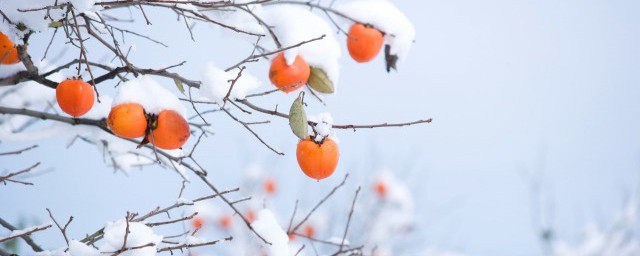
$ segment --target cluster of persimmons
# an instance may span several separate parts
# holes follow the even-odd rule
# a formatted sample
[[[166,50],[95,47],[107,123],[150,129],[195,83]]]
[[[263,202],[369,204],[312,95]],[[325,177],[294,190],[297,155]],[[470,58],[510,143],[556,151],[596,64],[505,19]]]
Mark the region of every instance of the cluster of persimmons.
[[[329,177],[335,170],[337,166],[339,155],[337,143],[328,137],[317,143],[311,136],[301,140],[298,144],[296,154],[299,165],[303,172],[308,176],[314,179],[319,180]],[[356,61],[361,63],[370,61],[377,56],[381,49],[384,41],[384,36],[381,31],[368,24],[355,23],[349,30],[347,37],[347,46],[350,56]],[[273,60],[269,72],[269,77],[272,83],[281,90],[288,93],[296,90],[306,83],[310,77],[311,69],[302,56],[297,55],[292,65],[287,65],[284,54],[280,53]]]
[[[107,118],[107,125],[115,135],[125,138],[132,139],[144,137],[141,145],[151,143],[160,149],[176,149],[185,144],[191,134],[188,123],[180,114],[173,110],[165,109],[156,114],[147,112],[140,104],[133,102],[113,106]],[[338,146],[335,141],[327,137],[317,143],[313,136],[309,136],[298,143],[296,153],[299,166],[306,175],[317,180],[329,177],[336,169],[339,156]],[[94,91],[91,85],[80,78],[72,78],[60,82],[56,88],[56,98],[59,106],[66,113],[74,117],[79,117],[89,112],[94,103]],[[311,73],[310,67],[302,56],[297,55],[292,65],[288,65],[282,52],[272,60],[269,72],[269,78],[276,87],[287,93],[298,89],[307,82]],[[347,46],[350,56],[357,62],[367,62],[373,59],[380,51],[384,40],[382,32],[370,25],[356,23],[350,29],[347,36]],[[20,62],[16,47],[6,35],[0,33],[0,58],[2,64],[14,64]]]

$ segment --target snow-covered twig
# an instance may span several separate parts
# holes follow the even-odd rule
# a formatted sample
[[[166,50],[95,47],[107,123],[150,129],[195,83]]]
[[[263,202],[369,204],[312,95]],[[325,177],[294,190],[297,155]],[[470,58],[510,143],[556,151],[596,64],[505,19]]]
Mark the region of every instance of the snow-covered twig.
[[[135,218],[131,221],[137,222],[141,222],[147,219],[160,214],[165,213],[169,216],[169,211],[186,205],[191,205],[187,202],[177,202],[170,206],[163,208],[158,207],[155,209],[141,216]],[[104,229],[100,229],[91,235],[85,238],[80,242],[87,243],[90,245],[101,239],[104,231]],[[239,187],[234,189],[226,190],[219,193],[214,194],[202,197],[196,199],[191,201],[191,203],[205,200],[215,198],[224,194],[226,194],[239,191]]]
[[[8,235],[10,236],[4,237],[0,237],[0,243],[20,237],[24,237],[36,232],[48,229],[53,225],[49,223],[43,225],[31,227],[26,229],[20,230],[13,230],[11,234]]]
[[[28,236],[21,236],[21,238],[36,252],[40,252],[44,250],[37,244]],[[0,225],[11,231],[13,231],[17,230],[17,228],[8,222],[1,218],[0,219]]]
[[[234,238],[230,237],[226,237],[226,238],[218,240],[208,242],[200,243],[184,243],[179,245],[166,247],[160,248],[156,251],[160,252],[178,250],[189,248],[205,246],[217,244],[221,242],[228,241],[230,241]]]

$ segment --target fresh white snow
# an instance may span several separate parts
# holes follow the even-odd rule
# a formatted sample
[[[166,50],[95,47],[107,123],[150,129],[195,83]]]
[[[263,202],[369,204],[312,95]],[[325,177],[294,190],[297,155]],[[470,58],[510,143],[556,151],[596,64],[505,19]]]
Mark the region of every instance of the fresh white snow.
[[[156,244],[153,246],[149,246],[133,250],[129,250],[121,254],[123,256],[151,256],[156,255],[157,247],[163,239],[163,237],[154,233],[153,229],[139,222],[129,222],[129,230],[130,232],[127,237],[126,244],[127,247],[133,247],[146,245],[150,243]],[[124,236],[127,224],[125,219],[121,219],[114,222],[108,222],[104,229],[104,233],[103,244],[99,247],[101,252],[113,252],[122,248],[124,241]]]
[[[137,103],[143,106],[143,107],[147,113],[159,114],[163,110],[167,109],[176,111],[184,117],[186,116],[186,109],[177,96],[163,86],[150,76],[146,75],[141,75],[136,78],[130,80],[120,85],[113,102],[112,107],[126,103]]]
[[[239,69],[234,69],[227,72],[217,67],[212,62],[206,63],[206,65],[202,73],[204,78],[200,90],[200,96],[206,99],[217,103],[222,106],[223,100],[229,91],[231,84],[230,80],[236,79]],[[244,99],[249,92],[256,89],[261,85],[261,81],[252,75],[250,73],[247,69],[245,69],[234,85],[229,97],[229,100]]]

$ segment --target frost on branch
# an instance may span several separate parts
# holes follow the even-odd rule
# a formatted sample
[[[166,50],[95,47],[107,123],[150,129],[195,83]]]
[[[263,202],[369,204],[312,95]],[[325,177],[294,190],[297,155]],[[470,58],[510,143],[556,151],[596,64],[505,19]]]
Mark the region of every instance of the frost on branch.
[[[155,247],[162,241],[163,237],[155,234],[151,228],[139,222],[129,222],[128,224],[130,233],[126,236],[126,247],[129,248],[146,246],[142,248],[130,250],[124,252],[119,255],[126,256],[152,256],[156,255],[157,248]],[[100,251],[105,252],[114,252],[119,250],[122,248],[125,241],[125,231],[127,227],[127,222],[125,219],[121,219],[114,222],[107,223],[104,230],[104,244],[100,246]],[[154,244],[146,247],[149,244]]]
[[[229,95],[229,100],[243,100],[249,92],[261,86],[260,80],[250,74],[247,70],[243,70],[241,75],[238,77],[239,69],[234,69],[227,72],[217,67],[211,62],[207,63],[203,71],[203,75],[204,79],[200,89],[200,96],[217,103],[222,106],[224,103],[224,99],[233,83],[233,88]],[[233,82],[234,81],[237,77],[237,81]]]

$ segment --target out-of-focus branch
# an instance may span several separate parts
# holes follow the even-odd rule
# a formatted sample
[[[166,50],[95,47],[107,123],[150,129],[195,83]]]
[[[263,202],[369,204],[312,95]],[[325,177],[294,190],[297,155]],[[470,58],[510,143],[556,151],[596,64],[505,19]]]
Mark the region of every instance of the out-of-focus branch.
[[[34,145],[23,149],[18,150],[9,152],[6,152],[0,153],[0,156],[13,155],[17,155],[29,150],[33,149],[38,147],[38,145]]]
[[[304,218],[292,229],[287,233],[291,234],[294,233],[298,230],[297,229],[301,227],[316,210],[328,199],[341,187],[344,185],[349,175],[348,172],[344,177],[341,183],[340,183],[333,188],[324,198],[320,200]]]
[[[358,197],[358,195],[361,189],[361,187],[358,187],[355,193],[355,194],[351,207],[348,217],[347,221],[343,235],[338,251],[337,253],[336,251],[336,255],[343,249],[351,221],[355,206],[356,201]]]
[[[29,236],[22,236],[21,238],[31,247],[33,251],[38,252],[42,252],[43,250],[40,246],[33,241]],[[1,218],[0,219],[0,225],[11,231],[17,230],[17,228],[8,222]]]
[[[0,176],[0,182],[7,182],[7,181],[11,182],[18,183],[26,185],[33,185],[33,183],[15,180],[11,178],[28,172],[40,165],[40,162],[37,163],[27,168],[17,172],[11,173],[8,174],[4,176]]]

